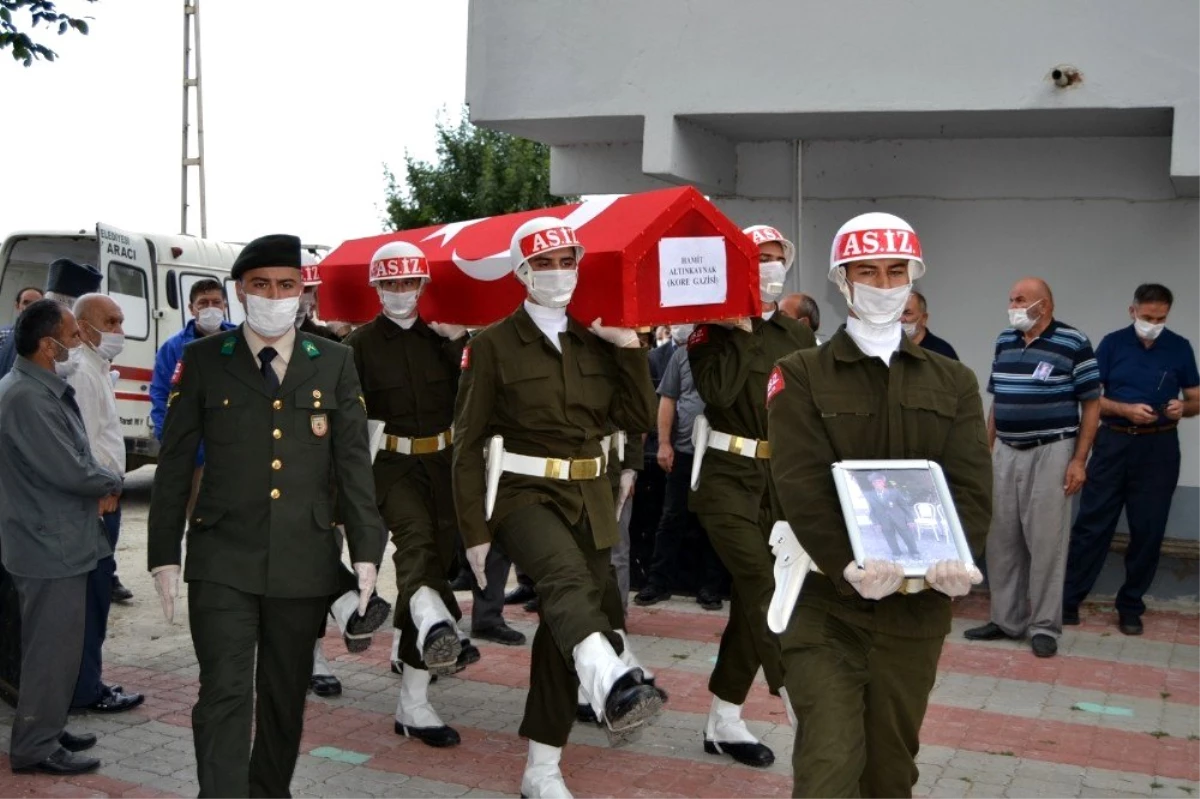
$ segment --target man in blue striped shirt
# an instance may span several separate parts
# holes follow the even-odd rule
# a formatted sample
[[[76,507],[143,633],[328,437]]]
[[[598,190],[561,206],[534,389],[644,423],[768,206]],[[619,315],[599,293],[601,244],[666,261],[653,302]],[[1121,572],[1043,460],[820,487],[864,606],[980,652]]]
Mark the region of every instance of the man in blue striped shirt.
[[[994,398],[988,422],[989,440],[993,454],[994,486],[993,520],[986,547],[991,604],[989,623],[966,631],[968,640],[1019,639],[1029,632],[1033,653],[1039,657],[1054,656],[1062,629],[1062,601],[1070,528],[1070,497],[1080,490],[1086,479],[1086,463],[1098,425],[1100,388],[1098,365],[1088,338],[1080,331],[1053,318],[1054,300],[1048,284],[1039,278],[1024,278],[1015,284],[1009,295],[1009,327],[998,336],[988,389]]]

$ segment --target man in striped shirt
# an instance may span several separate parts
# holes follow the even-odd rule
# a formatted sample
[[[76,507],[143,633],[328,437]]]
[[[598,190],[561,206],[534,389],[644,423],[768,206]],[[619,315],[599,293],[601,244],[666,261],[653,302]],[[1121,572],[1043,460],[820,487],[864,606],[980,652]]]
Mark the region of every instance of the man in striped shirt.
[[[1029,632],[1035,656],[1053,657],[1062,628],[1062,599],[1070,529],[1071,496],[1080,490],[1086,479],[1086,463],[1099,422],[1100,373],[1090,342],[1082,332],[1053,318],[1054,300],[1048,284],[1040,278],[1022,278],[1009,292],[1009,327],[997,339],[988,390],[994,398],[988,422],[989,442],[993,452],[994,486],[993,520],[986,547],[991,606],[989,623],[966,631],[965,636],[972,640],[1019,639]]]

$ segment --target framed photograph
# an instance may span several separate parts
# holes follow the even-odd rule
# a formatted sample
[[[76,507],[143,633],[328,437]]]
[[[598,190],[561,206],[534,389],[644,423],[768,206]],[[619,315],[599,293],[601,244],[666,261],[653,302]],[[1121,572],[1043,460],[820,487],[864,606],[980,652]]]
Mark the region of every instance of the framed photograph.
[[[934,462],[925,460],[859,460],[833,463],[832,470],[855,559],[860,566],[868,559],[889,560],[902,563],[907,577],[922,577],[932,564],[940,560],[960,560],[969,566],[975,565],[941,466]]]

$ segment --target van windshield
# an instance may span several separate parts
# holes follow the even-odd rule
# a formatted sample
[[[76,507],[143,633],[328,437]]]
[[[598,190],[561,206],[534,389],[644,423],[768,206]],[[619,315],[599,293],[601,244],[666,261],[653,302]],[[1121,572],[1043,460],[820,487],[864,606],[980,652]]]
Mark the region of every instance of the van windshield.
[[[6,261],[0,264],[0,325],[10,325],[15,321],[16,313],[15,304],[19,291],[30,287],[45,289],[48,264],[59,258],[69,258],[79,263],[95,264],[98,253],[95,235],[75,236],[35,236],[17,239],[8,253]]]

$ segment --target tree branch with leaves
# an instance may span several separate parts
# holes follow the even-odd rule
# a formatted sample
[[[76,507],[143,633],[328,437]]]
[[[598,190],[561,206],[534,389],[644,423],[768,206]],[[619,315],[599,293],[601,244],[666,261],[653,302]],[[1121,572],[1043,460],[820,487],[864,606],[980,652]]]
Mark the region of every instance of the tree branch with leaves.
[[[406,154],[404,183],[385,165],[384,171],[387,198],[385,223],[393,230],[404,230],[571,203],[576,198],[556,196],[549,191],[549,146],[470,124],[465,109],[456,124],[440,117],[437,121],[437,163],[416,160]]]
[[[47,0],[0,0],[0,50],[10,49],[15,60],[22,61],[25,67],[31,66],[34,60],[41,59],[53,62],[58,55],[45,45],[35,41],[18,27],[17,20],[20,16],[27,14],[29,18],[29,29],[37,28],[44,22],[49,29],[57,28],[58,35],[62,35],[71,30],[87,35],[89,28],[84,18],[77,18],[58,10],[54,2]],[[98,0],[85,0],[90,3]]]

